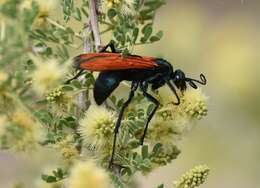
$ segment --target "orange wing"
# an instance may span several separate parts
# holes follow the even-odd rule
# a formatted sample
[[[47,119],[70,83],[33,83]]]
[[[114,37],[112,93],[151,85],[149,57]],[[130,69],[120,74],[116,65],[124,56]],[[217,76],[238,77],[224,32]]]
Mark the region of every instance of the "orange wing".
[[[91,71],[98,71],[113,70],[134,69],[151,69],[157,66],[158,66],[155,62],[156,58],[152,57],[145,57],[130,55],[124,58],[121,54],[117,53],[87,53],[89,54],[84,54],[77,56],[74,60],[75,65],[77,68],[90,70]]]

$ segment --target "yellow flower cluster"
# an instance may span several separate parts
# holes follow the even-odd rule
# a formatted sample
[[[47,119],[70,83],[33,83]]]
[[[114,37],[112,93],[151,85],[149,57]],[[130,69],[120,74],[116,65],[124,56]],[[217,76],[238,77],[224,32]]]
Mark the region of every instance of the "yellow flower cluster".
[[[105,0],[105,2],[109,8],[111,8],[116,5],[119,5],[121,2],[121,0]]]
[[[46,23],[46,19],[50,14],[51,11],[55,9],[55,7],[57,7],[59,1],[57,0],[37,0],[34,2],[36,2],[39,8],[39,12],[36,20],[34,24],[36,26],[44,26]],[[31,9],[33,0],[24,0],[21,5],[20,8],[23,9]]]
[[[156,116],[155,116],[153,120],[152,119],[151,124],[148,130],[147,139],[149,142],[154,144],[159,143],[166,145],[176,144],[176,141],[178,141],[179,137],[177,133],[175,132],[174,127],[175,122],[173,120],[167,121],[166,122],[163,118]]]
[[[179,181],[174,182],[175,187],[178,188],[193,188],[197,187],[205,182],[206,179],[209,173],[210,169],[205,165],[200,165],[198,166],[197,166],[192,169],[184,174]]]
[[[30,131],[34,129],[35,127],[35,122],[30,115],[26,112],[20,109],[17,109],[12,115],[12,123],[13,123],[18,126],[25,129]]]
[[[59,65],[59,63],[55,60],[54,59],[43,62],[40,60],[36,58],[33,58],[35,61],[37,69],[33,72],[32,77],[32,84],[33,88],[39,95],[43,95],[44,94],[49,90],[51,90],[55,88],[60,84],[62,79],[64,78],[66,71],[66,67],[64,66]]]
[[[187,131],[191,130],[193,123],[194,119],[201,119],[202,117],[207,115],[206,97],[201,91],[200,89],[192,89],[188,88],[187,90],[182,93],[179,93],[180,99],[181,101],[179,105],[174,105],[171,103],[176,102],[176,98],[172,95],[171,91],[162,88],[159,92],[157,97],[161,104],[161,106],[157,112],[155,116],[151,121],[150,126],[148,130],[147,141],[152,144],[159,143],[163,144],[165,147],[169,147],[173,145],[177,145],[179,141]]]
[[[207,112],[206,99],[205,95],[203,95],[200,89],[187,89],[181,98],[181,102],[180,107],[182,107],[185,112],[191,117],[198,118],[196,119],[201,119],[202,117],[207,115]]]
[[[63,97],[65,93],[63,92],[61,88],[58,88],[54,90],[48,94],[47,93],[46,100],[49,102],[54,102],[58,101]]]
[[[4,133],[10,136],[10,141],[12,142],[11,147],[16,151],[24,151],[33,149],[36,147],[37,143],[40,138],[41,134],[39,129],[39,125],[32,117],[29,113],[21,109],[17,109],[14,113],[13,111],[12,117],[10,121],[11,123],[11,131]],[[22,131],[19,133],[19,137],[16,136],[17,132],[15,131]]]
[[[136,2],[136,0],[104,0],[104,5],[105,3],[108,8],[118,8],[120,12],[124,15],[129,16],[127,15],[132,15],[136,14],[135,6]]]
[[[93,161],[87,161],[85,162],[80,162],[72,168],[70,177],[68,179],[68,188],[108,188],[110,187],[110,183],[108,174],[102,169],[97,167]]]
[[[54,113],[59,114],[63,114],[68,112],[71,108],[75,102],[74,93],[72,92],[64,92],[62,88],[60,87],[58,87],[47,94],[46,97],[47,102],[48,102],[51,104],[50,107]]]
[[[79,125],[80,125],[78,130],[83,139],[86,144],[90,144],[97,149],[103,148],[108,146],[112,144],[111,139],[113,137],[113,133],[116,119],[115,115],[112,112],[101,106],[93,105],[91,105],[87,112],[86,111],[84,118],[80,120]]]
[[[180,150],[175,146],[170,146],[172,147],[162,149],[159,153],[159,154],[151,158],[152,162],[161,166],[161,165],[165,165],[169,163],[173,160],[176,159],[180,152]]]
[[[57,150],[58,148],[60,152],[63,160],[67,165],[71,165],[74,161],[76,159],[79,157],[79,153],[77,149],[76,148],[75,144],[73,142],[73,138],[72,136],[68,136],[64,138],[64,139],[57,143],[56,148],[57,146]]]

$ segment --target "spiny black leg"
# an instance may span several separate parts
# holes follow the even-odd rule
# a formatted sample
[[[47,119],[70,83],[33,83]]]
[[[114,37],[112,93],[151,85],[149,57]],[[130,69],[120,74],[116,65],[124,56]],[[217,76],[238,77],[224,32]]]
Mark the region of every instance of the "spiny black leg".
[[[81,73],[82,74],[84,70],[80,70],[74,77],[66,81],[65,84],[69,84],[72,80],[77,79],[80,75],[81,77]]]
[[[113,163],[114,155],[116,147],[116,142],[117,136],[121,123],[121,122],[125,108],[128,106],[134,96],[134,94],[136,90],[138,87],[138,82],[132,82],[131,88],[131,92],[130,90],[129,96],[127,100],[123,105],[120,111],[119,116],[117,120],[116,125],[114,131],[114,138],[112,152],[110,161],[109,166],[110,169]]]
[[[116,50],[113,42],[111,40],[107,45],[102,48],[99,52],[108,52],[106,51],[109,46],[110,48],[112,53],[116,53]]]
[[[147,131],[148,127],[150,121],[154,115],[160,104],[158,100],[148,93],[147,92],[147,86],[148,86],[147,82],[144,82],[141,86],[141,90],[143,91],[143,95],[150,101],[154,103],[156,105],[155,107],[149,115],[147,119],[146,125],[144,131],[142,138],[141,136],[140,144],[143,145],[145,136]]]

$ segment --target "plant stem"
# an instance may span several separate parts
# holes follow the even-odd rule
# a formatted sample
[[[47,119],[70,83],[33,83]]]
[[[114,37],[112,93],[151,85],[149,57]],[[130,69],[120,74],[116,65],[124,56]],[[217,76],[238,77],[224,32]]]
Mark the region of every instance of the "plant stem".
[[[97,3],[98,3],[97,0],[89,0],[90,16],[90,20],[91,28],[93,32],[94,37],[95,47],[96,51],[98,51],[98,50],[101,45],[101,40],[99,28],[98,21],[97,8],[98,10]]]

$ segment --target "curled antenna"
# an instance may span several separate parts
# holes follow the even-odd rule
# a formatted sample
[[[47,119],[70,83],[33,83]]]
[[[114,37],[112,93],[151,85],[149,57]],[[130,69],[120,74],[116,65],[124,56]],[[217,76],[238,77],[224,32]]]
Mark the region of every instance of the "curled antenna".
[[[173,92],[175,95],[177,99],[177,102],[173,102],[174,105],[179,105],[180,103],[180,99],[176,91],[174,85],[173,87],[173,83],[172,85],[170,81],[166,81],[166,82],[169,87]]]
[[[196,84],[193,82],[196,82],[203,85],[206,85],[207,81],[205,76],[202,74],[200,74],[200,78],[201,80],[192,79],[190,78],[186,78],[185,81],[187,81],[191,87],[195,88],[196,90],[198,88]]]

